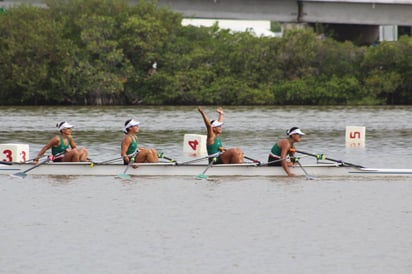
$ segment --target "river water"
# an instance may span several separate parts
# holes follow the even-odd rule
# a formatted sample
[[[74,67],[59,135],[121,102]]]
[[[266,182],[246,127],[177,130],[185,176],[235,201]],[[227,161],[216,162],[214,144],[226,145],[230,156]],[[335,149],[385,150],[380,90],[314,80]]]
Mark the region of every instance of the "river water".
[[[412,183],[410,178],[345,178],[319,178],[309,181],[302,178],[212,178],[206,182],[184,177],[171,177],[135,178],[128,182],[112,177],[40,177],[29,175],[23,180],[0,175],[0,273],[406,273],[412,273]],[[240,146],[247,156],[265,161],[272,144],[290,127],[297,125],[307,134],[297,146],[301,150],[370,167],[412,168],[412,151],[410,147],[412,128],[410,121],[412,107],[309,107],[274,106],[270,107],[225,107],[225,124],[222,138],[226,147]],[[93,160],[97,162],[115,158],[119,155],[119,148],[124,120],[134,118],[141,121],[140,138],[141,145],[155,147],[166,155],[181,161],[190,159],[183,155],[183,134],[205,134],[203,123],[195,106],[175,107],[138,107],[0,107],[0,143],[25,143],[30,145],[30,157],[34,157],[38,151],[56,132],[55,123],[65,120],[75,125],[73,135],[78,145],[87,147]],[[366,148],[345,148],[345,127],[349,126],[366,126]],[[215,107],[204,107],[210,118],[216,118]],[[301,161],[314,162],[309,156]]]

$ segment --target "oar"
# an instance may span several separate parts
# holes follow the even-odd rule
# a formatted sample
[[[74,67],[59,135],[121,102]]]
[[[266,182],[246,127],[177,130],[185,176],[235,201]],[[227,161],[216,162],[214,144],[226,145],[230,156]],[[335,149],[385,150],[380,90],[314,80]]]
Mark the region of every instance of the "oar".
[[[29,159],[23,162],[20,163],[26,163],[35,161],[37,159],[38,161],[37,157],[35,158]],[[44,155],[40,157],[41,158],[45,157],[44,156]]]
[[[159,152],[158,154],[158,158],[160,158],[168,160],[169,162],[177,164],[176,160],[173,159],[165,156],[163,152]]]
[[[53,156],[53,155],[48,156],[45,160],[38,164],[33,166],[33,167],[27,169],[27,170],[20,172],[15,173],[10,176],[21,178],[25,178],[26,177],[28,172],[42,165],[47,163],[52,160],[58,156],[59,156],[65,153],[66,152],[62,152]]]
[[[128,164],[125,169],[123,173],[118,175],[118,177],[122,178],[123,179],[128,179],[132,178],[126,173],[131,165],[132,166],[133,162],[134,163],[136,155],[137,155],[138,151],[136,151],[132,156],[130,159]]]
[[[108,160],[97,163],[94,163],[99,165],[101,164],[105,164],[109,163],[123,159],[124,158],[120,156],[120,157],[115,158]]]
[[[5,164],[11,165],[14,164],[25,164],[31,162],[32,162],[37,159],[37,157],[35,158],[29,159],[25,161],[21,162],[7,162],[1,161],[0,163]],[[44,156],[44,155],[40,157],[41,158],[45,157]]]
[[[195,177],[197,179],[206,179],[209,177],[205,174],[206,172],[214,163],[215,162],[217,161],[217,158],[220,154],[217,156],[213,157],[213,158],[208,165],[204,171],[200,174]]]
[[[263,164],[258,160],[245,156],[243,156],[244,158],[253,162],[253,163],[257,163],[258,167],[259,166]]]
[[[275,160],[265,163],[261,163],[260,165],[263,166],[269,166],[271,164],[285,160],[289,159],[290,158],[288,155],[287,157]]]
[[[318,160],[327,160],[331,161],[344,165],[351,166],[359,168],[364,168],[364,167],[360,165],[354,164],[340,160],[338,160],[326,157],[324,154],[314,154],[298,150],[296,150],[296,152],[307,155],[314,157]]]
[[[204,157],[192,160],[186,161],[187,162],[177,163],[179,165],[185,165],[196,162],[204,160],[209,158],[209,156],[206,156]]]
[[[299,160],[296,161],[300,167],[303,171],[305,175],[307,180],[312,180],[316,178],[316,177],[309,175],[305,168],[303,167]]]

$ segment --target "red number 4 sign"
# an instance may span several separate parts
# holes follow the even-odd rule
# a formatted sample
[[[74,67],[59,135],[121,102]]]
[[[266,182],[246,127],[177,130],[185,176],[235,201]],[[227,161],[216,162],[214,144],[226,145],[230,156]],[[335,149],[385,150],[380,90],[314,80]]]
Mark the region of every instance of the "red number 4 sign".
[[[189,146],[195,151],[197,150],[197,147],[199,143],[198,144],[198,140],[193,140],[195,141],[188,141]]]

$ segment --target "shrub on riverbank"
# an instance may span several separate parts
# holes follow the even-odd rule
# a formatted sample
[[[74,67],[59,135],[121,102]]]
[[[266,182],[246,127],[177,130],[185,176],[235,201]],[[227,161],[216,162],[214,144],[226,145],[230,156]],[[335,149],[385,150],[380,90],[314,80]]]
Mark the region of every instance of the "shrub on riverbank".
[[[127,0],[46,0],[47,9],[24,5],[11,8],[0,14],[0,104],[40,105],[45,104],[210,104],[241,105],[291,104],[340,105],[365,104],[412,104],[412,37],[402,37],[396,42],[386,42],[370,47],[358,47],[349,42],[343,43],[319,36],[309,29],[288,31],[282,38],[268,37],[256,37],[250,33],[232,33],[217,26],[200,28],[189,26],[181,26],[181,16],[169,10],[158,8],[155,2],[143,1],[130,7]]]

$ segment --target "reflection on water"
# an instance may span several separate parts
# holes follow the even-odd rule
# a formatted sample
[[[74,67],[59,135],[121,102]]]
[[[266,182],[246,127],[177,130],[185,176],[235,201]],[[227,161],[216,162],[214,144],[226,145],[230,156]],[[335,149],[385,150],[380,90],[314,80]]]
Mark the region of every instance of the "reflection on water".
[[[332,158],[343,159],[368,166],[399,166],[411,168],[412,152],[408,149],[412,134],[412,126],[409,121],[412,113],[412,108],[408,106],[396,107],[381,106],[377,107],[311,106],[289,106],[241,107],[225,106],[225,123],[222,137],[225,147],[241,147],[247,156],[265,161],[269,150],[276,140],[285,136],[285,131],[292,126],[299,126],[307,134],[298,146],[303,151],[327,154]],[[123,135],[122,130],[124,121],[133,117],[141,122],[139,138],[141,145],[153,147],[177,159],[185,159],[183,152],[183,137],[185,133],[206,134],[202,120],[195,106],[164,106],[160,107],[142,106],[124,107],[120,106],[88,107],[64,107],[44,106],[40,107],[0,107],[1,122],[0,133],[0,143],[29,143],[32,157],[56,132],[55,123],[66,120],[75,125],[73,135],[78,145],[88,147],[92,160],[99,161],[110,159],[119,154],[120,141]],[[346,125],[366,126],[366,149],[344,149]],[[210,119],[217,118],[216,107],[203,107]]]

